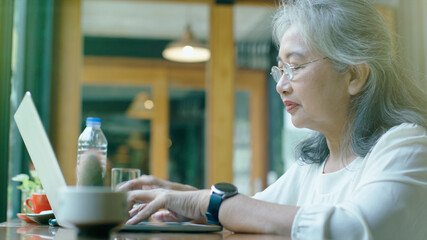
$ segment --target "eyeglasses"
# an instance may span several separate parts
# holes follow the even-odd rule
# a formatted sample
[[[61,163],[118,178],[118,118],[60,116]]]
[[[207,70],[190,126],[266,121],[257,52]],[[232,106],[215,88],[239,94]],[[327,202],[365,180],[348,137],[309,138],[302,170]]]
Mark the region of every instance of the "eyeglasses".
[[[284,75],[286,79],[286,80],[291,81],[293,78],[293,71],[298,69],[305,65],[312,63],[328,58],[329,57],[323,57],[325,58],[316,59],[309,62],[304,63],[296,65],[291,65],[285,62],[283,64],[285,65],[281,68],[280,68],[277,66],[273,66],[271,69],[271,73],[270,73],[275,81],[276,82],[278,83],[283,76]]]

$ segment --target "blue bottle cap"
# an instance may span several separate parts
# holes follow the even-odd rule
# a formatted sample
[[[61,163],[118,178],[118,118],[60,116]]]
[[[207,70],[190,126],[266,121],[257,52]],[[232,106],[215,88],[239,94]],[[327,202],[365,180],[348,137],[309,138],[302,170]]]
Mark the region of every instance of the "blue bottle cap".
[[[101,119],[96,117],[88,117],[86,120],[86,125],[89,126],[100,126],[101,124]]]

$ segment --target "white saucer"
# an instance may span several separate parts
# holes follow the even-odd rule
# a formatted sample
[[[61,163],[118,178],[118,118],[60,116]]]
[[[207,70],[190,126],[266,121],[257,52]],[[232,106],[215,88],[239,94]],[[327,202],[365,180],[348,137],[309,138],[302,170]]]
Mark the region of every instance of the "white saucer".
[[[26,216],[32,220],[38,223],[43,224],[47,224],[49,223],[49,219],[55,218],[53,211],[54,210],[49,210],[47,211],[43,211],[38,214],[34,213],[27,213]]]

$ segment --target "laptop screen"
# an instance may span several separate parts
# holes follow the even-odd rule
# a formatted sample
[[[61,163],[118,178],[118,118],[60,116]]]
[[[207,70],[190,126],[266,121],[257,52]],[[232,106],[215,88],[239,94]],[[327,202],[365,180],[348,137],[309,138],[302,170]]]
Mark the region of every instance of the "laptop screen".
[[[58,213],[58,190],[61,188],[66,186],[66,182],[64,178],[49,140],[33,101],[30,92],[27,92],[24,97],[14,116],[18,129],[22,137],[31,159],[37,172],[44,189],[46,193],[51,206],[54,212]]]

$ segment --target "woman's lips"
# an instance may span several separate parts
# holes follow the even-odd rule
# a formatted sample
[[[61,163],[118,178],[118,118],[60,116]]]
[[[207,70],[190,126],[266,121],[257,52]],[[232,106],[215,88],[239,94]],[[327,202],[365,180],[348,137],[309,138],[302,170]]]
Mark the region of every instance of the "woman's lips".
[[[286,100],[285,102],[284,100],[284,104],[286,107],[286,111],[289,112],[293,109],[299,106],[300,105],[296,103],[291,101]]]

